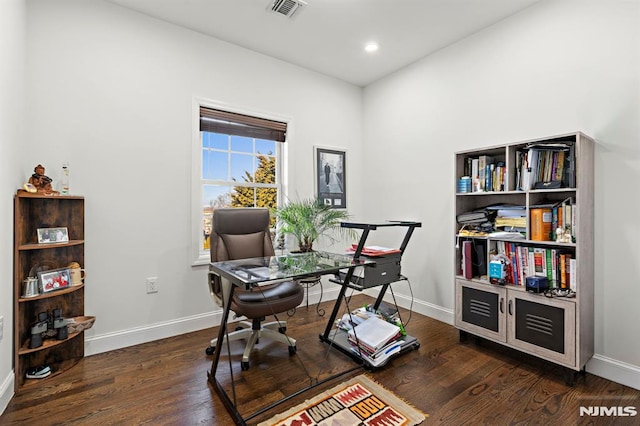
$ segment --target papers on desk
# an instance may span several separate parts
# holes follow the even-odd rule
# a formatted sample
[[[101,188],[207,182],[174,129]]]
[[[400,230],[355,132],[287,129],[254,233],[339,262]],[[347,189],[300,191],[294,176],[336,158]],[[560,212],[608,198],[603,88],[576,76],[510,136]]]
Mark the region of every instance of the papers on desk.
[[[270,272],[268,267],[261,266],[259,267],[246,267],[240,266],[242,267],[238,267],[234,270],[234,274],[241,278],[245,279],[264,278],[270,278]]]
[[[390,254],[398,253],[402,252],[398,249],[394,249],[380,246],[367,246],[362,248],[362,255],[374,257],[378,256],[382,256]],[[358,246],[357,244],[353,244],[347,251],[351,253],[355,252]]]

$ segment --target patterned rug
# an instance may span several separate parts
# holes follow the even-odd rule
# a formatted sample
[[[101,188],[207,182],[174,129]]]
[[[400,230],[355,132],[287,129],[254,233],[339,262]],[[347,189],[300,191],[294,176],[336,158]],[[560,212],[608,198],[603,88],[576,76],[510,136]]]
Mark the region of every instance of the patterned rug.
[[[401,426],[419,425],[427,416],[406,403],[365,375],[360,375],[329,390],[258,425],[261,426],[379,426]]]

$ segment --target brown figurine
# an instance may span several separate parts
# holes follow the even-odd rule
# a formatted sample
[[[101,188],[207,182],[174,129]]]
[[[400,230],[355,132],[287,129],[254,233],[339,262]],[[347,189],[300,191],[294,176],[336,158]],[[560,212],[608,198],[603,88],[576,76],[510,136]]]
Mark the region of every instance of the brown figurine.
[[[40,163],[34,168],[34,172],[29,179],[29,184],[33,185],[36,189],[38,193],[42,193],[48,195],[56,194],[59,192],[53,190],[51,183],[52,179],[45,175],[45,168]]]

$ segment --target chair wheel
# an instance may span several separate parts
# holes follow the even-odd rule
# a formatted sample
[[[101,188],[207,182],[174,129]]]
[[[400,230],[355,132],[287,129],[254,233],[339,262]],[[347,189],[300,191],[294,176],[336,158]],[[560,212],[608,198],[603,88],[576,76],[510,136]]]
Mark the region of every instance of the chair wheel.
[[[215,352],[215,347],[209,346],[211,347],[207,347],[205,350],[206,355],[212,356]]]
[[[286,326],[284,327],[280,327],[278,328],[278,332],[282,334],[286,334],[285,333],[287,329]]]
[[[244,362],[243,360],[241,363],[241,370],[244,371],[248,370],[250,366],[249,362]]]
[[[289,354],[289,355],[293,356],[292,355],[296,354],[297,350],[297,347],[295,346],[288,346]]]

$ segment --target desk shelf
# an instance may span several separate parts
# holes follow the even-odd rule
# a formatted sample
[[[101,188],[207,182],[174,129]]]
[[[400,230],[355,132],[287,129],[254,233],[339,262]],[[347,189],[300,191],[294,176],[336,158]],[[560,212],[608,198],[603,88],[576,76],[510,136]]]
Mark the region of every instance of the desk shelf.
[[[421,222],[405,221],[385,221],[383,222],[344,222],[340,225],[345,228],[358,229],[362,231],[357,247],[353,255],[355,260],[365,257],[369,260],[377,260],[384,269],[384,274],[372,274],[372,281],[368,282],[364,274],[363,284],[359,286],[353,278],[354,268],[330,280],[341,285],[341,289],[324,332],[319,335],[320,340],[335,347],[349,356],[371,368],[379,368],[387,364],[389,360],[393,359],[413,349],[417,349],[420,345],[417,339],[409,335],[404,337],[405,343],[400,352],[392,356],[385,362],[375,367],[353,350],[347,338],[347,333],[341,330],[336,330],[335,323],[338,313],[345,298],[346,291],[349,287],[359,291],[369,288],[380,287],[378,295],[373,307],[374,311],[378,309],[390,284],[405,279],[400,273],[400,261],[415,228],[421,227]],[[397,253],[378,257],[369,257],[362,254],[367,239],[370,232],[381,227],[402,227],[406,228],[404,237]],[[363,266],[370,269],[375,270],[375,266]]]

